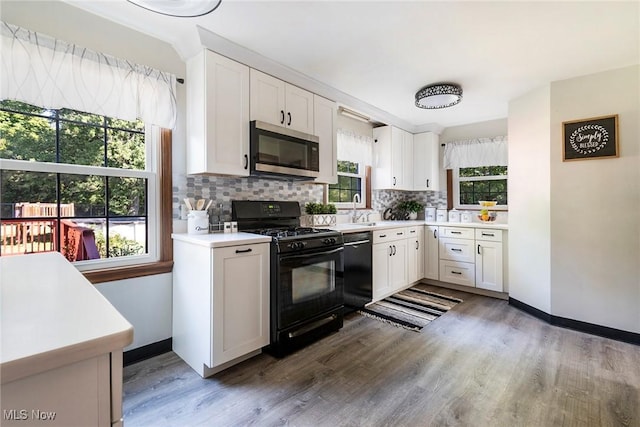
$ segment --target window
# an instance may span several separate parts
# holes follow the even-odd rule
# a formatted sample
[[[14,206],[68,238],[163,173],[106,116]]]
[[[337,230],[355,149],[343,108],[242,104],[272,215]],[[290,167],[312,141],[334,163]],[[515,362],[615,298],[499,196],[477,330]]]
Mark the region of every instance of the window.
[[[140,121],[132,122],[67,109],[49,110],[15,101],[4,100],[0,104],[0,256],[50,251],[59,251],[82,270],[120,266],[152,262],[158,260],[157,239],[157,181],[154,131]]]
[[[356,162],[338,160],[337,165],[338,182],[335,184],[330,184],[328,188],[328,202],[335,204],[337,208],[353,208],[353,200],[355,195],[358,194],[360,198],[360,202],[356,204],[357,209],[366,207],[366,190],[365,167]]]
[[[507,209],[507,166],[484,166],[482,167],[472,167],[453,169],[453,200],[455,209],[462,209],[479,208],[478,202],[482,200],[498,201],[496,209]]]

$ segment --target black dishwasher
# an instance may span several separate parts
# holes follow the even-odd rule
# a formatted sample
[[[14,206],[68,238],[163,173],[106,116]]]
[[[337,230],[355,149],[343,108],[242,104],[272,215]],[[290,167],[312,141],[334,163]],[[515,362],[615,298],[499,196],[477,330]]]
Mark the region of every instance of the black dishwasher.
[[[344,293],[345,311],[352,311],[359,308],[372,301],[372,239],[371,232],[358,232],[356,233],[346,233],[343,235],[344,243]]]

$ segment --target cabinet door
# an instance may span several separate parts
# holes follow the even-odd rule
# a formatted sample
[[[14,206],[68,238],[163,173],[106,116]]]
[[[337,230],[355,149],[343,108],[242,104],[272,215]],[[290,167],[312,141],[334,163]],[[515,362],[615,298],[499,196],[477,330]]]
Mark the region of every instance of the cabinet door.
[[[414,171],[413,155],[414,139],[413,134],[402,130],[402,151],[403,161],[401,173],[402,175],[402,185],[401,189],[409,191],[413,191]]]
[[[251,120],[258,120],[280,126],[286,126],[285,89],[285,82],[274,77],[266,74],[254,69],[250,69],[250,112]]]
[[[208,173],[239,176],[248,176],[249,133],[249,67],[207,50],[187,62],[187,74],[189,81],[187,88],[187,118],[188,122],[187,155],[187,174]]]
[[[373,290],[373,301],[378,300],[389,294],[392,288],[389,278],[389,260],[392,256],[392,250],[391,243],[382,243],[372,245],[372,268]]]
[[[336,103],[321,97],[314,95],[314,130],[313,134],[319,137],[320,163],[320,176],[313,182],[333,184],[337,183],[337,152],[336,129],[337,110]]]
[[[476,241],[475,277],[476,283],[476,287],[499,292],[503,292],[502,243],[493,241]]]
[[[390,258],[389,275],[389,280],[392,292],[395,292],[405,287],[408,283],[407,265],[408,253],[406,240],[398,240],[390,242],[393,250],[393,254]]]
[[[439,278],[439,251],[438,230],[438,226],[425,226],[424,244],[424,277],[429,279],[438,280]]]
[[[247,245],[213,249],[213,302],[212,325],[213,331],[211,368],[268,345],[270,341],[269,328],[269,244]]]
[[[412,227],[408,229],[407,250],[407,265],[408,283],[413,283],[424,277],[424,271],[423,267],[424,263],[424,230],[422,226],[417,227]]]
[[[403,173],[404,161],[404,157],[403,153],[404,147],[404,131],[395,127],[391,127],[391,175],[392,177],[391,188],[396,189],[404,189]]]
[[[373,129],[373,139],[374,137],[373,152],[372,179],[372,190],[387,189],[393,189],[393,184],[391,154],[391,126],[384,126]]]
[[[440,163],[439,156],[439,139],[437,134],[430,132],[427,132],[414,135],[413,154],[413,167],[414,172],[413,179],[413,191],[440,191],[439,178]]]
[[[286,126],[294,130],[309,134],[313,134],[314,130],[314,97],[312,93],[297,87],[289,84],[285,84],[285,101],[286,113],[285,122]]]

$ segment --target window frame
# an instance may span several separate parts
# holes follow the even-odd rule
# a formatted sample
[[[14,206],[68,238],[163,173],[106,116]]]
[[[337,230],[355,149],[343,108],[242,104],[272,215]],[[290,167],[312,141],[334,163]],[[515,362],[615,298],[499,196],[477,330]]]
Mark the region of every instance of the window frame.
[[[502,180],[506,179],[508,184],[508,168],[506,175],[496,175],[473,177],[459,177],[459,168],[451,169],[452,183],[452,200],[453,208],[460,210],[479,210],[481,209],[480,205],[460,204],[460,181],[481,181]],[[508,211],[508,204],[506,205],[497,205],[491,208],[491,210],[502,211]]]
[[[172,227],[172,212],[171,151],[172,135],[171,130],[145,125],[145,170],[124,169],[101,166],[93,166],[48,162],[36,162],[24,160],[0,159],[0,169],[34,172],[126,177],[143,178],[147,180],[147,252],[142,255],[79,261],[73,265],[93,283],[99,283],[171,272],[173,264],[170,231]],[[170,230],[163,234],[162,230]]]
[[[357,174],[337,171],[338,181],[340,176],[361,178],[360,203],[356,203],[356,209],[364,209],[369,205],[367,204],[368,198],[368,183],[366,171],[367,165],[360,162],[356,162],[348,161],[357,164],[359,173]],[[337,209],[345,210],[348,209],[353,209],[355,203],[351,202],[333,202],[329,199],[330,183],[327,186],[327,203],[331,203],[335,205]],[[339,161],[346,161],[344,160],[337,160],[336,167]]]

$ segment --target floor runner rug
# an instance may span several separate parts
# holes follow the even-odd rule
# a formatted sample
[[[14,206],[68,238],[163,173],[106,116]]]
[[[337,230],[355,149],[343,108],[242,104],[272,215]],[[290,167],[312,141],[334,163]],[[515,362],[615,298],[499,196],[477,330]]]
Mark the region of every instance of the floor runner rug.
[[[380,301],[374,303],[363,308],[358,311],[359,314],[369,317],[400,327],[415,331],[419,331],[425,326],[445,313],[454,306],[464,300],[449,296],[423,290],[415,286],[392,295]]]

